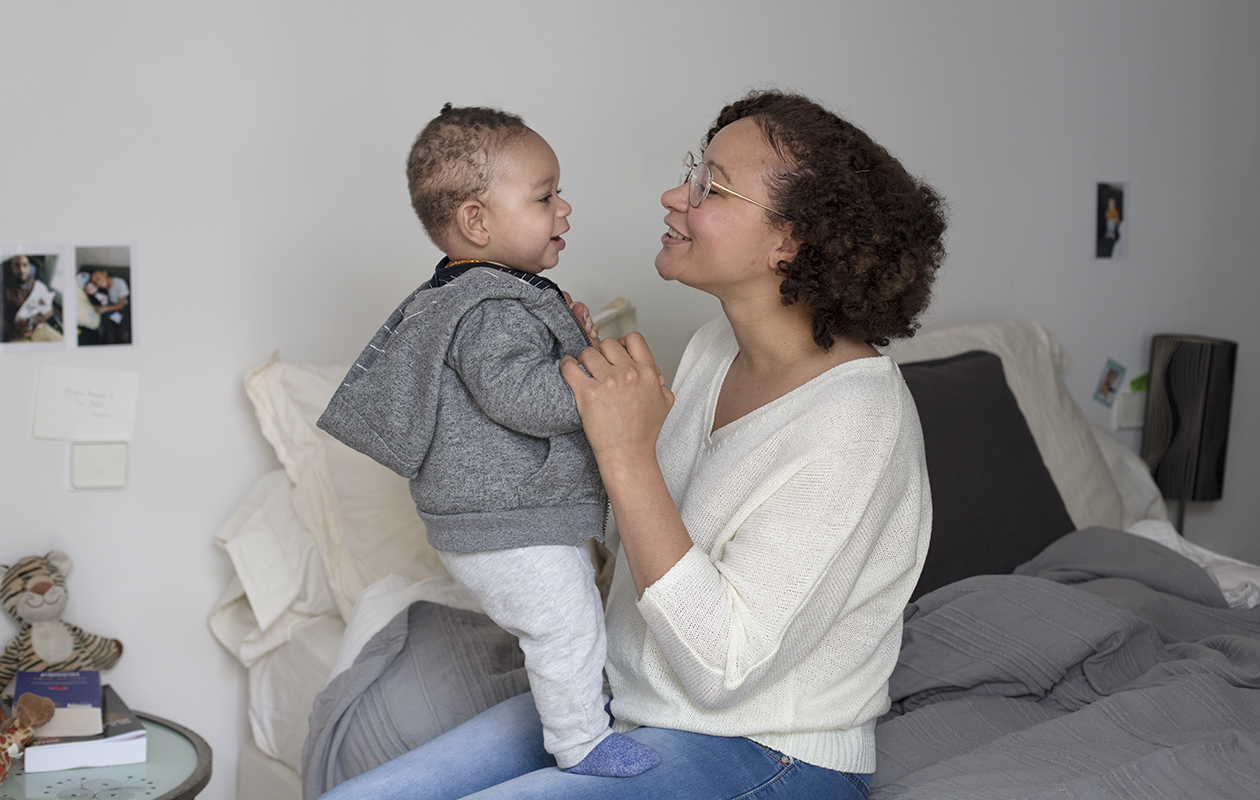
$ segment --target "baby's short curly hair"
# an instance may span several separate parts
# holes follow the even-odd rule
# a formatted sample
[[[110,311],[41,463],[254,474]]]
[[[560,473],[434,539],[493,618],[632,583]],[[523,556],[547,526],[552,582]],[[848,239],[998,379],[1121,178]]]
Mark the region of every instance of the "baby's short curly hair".
[[[818,346],[829,350],[837,336],[884,347],[893,339],[912,336],[918,328],[917,318],[929,304],[935,275],[944,258],[945,202],[930,186],[908,174],[902,165],[864,132],[808,98],[775,91],[755,91],[724,108],[704,138],[705,147],[722,128],[742,118],[752,117],[786,166],[767,180],[770,203],[790,220],[793,239],[800,244],[796,259],[778,264],[783,278],[780,289],[785,304],[803,303],[812,310],[812,335]],[[780,216],[766,212],[770,224],[786,224]]]
[[[466,200],[480,198],[491,184],[491,169],[494,159],[507,141],[529,130],[521,117],[497,109],[481,107],[454,107],[448,102],[438,115],[426,125],[416,138],[407,161],[407,176],[412,205],[429,236],[438,247],[445,250],[456,210]]]

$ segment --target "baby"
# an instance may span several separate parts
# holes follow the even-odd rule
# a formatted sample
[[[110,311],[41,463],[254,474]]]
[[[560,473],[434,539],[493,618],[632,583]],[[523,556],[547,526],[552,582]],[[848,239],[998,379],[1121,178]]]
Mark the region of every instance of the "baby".
[[[429,538],[449,572],[499,625],[519,638],[547,749],[563,770],[579,774],[628,777],[654,767],[660,758],[653,750],[610,730],[602,679],[606,645],[602,606],[585,542],[602,538],[606,496],[571,393],[557,366],[560,359],[589,347],[589,316],[577,305],[585,323],[571,310],[561,289],[540,274],[558,264],[572,207],[559,196],[559,163],[549,144],[517,116],[486,108],[446,108],[418,136],[406,164],[412,204],[432,241],[446,253],[432,278],[403,301],[360,355],[318,423],[325,431],[410,479],[411,491]]]

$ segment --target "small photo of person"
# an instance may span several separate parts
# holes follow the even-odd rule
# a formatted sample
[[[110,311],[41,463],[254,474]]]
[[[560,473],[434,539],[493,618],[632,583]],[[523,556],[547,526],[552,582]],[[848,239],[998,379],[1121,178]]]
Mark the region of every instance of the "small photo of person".
[[[1097,188],[1096,251],[1096,258],[1119,258],[1124,256],[1124,246],[1121,227],[1124,217],[1124,197],[1125,189],[1123,184],[1109,183],[1098,183]]]
[[[57,254],[17,254],[3,258],[0,264],[3,274],[2,325],[0,342],[9,343],[64,342],[62,293],[56,289]]]
[[[1125,367],[1114,360],[1108,359],[1104,368],[1095,392],[1094,399],[1110,408],[1114,403],[1126,371]]]
[[[78,346],[115,345],[128,345],[132,343],[133,296],[131,285],[131,252],[129,246],[76,248],[76,275],[78,315],[77,342]]]

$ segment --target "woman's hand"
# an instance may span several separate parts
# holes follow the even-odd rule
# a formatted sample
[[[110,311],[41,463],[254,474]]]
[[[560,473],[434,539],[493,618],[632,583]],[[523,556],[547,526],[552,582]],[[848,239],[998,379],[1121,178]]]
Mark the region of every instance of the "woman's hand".
[[[642,335],[635,331],[617,340],[607,339],[581,353],[578,360],[566,356],[561,362],[561,373],[574,393],[586,436],[595,454],[606,481],[618,470],[646,458],[655,459],[656,440],[674,399],[662,376]]]
[[[574,393],[585,434],[593,449],[617,524],[621,543],[639,596],[668,571],[686,554],[693,544],[670,494],[656,458],[656,441],[674,400],[641,334],[632,333],[615,340],[609,338],[582,352],[577,360],[567,357],[561,361],[560,370]]]

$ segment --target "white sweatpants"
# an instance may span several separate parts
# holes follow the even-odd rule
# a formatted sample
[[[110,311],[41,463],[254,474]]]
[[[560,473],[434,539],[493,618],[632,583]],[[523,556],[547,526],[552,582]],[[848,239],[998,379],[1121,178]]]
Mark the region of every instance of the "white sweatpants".
[[[587,548],[580,546],[537,546],[477,553],[439,553],[443,565],[498,625],[519,638],[529,682],[544,730],[544,746],[562,769],[576,765],[610,733],[602,675],[606,653],[604,614]]]

